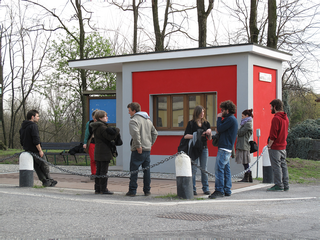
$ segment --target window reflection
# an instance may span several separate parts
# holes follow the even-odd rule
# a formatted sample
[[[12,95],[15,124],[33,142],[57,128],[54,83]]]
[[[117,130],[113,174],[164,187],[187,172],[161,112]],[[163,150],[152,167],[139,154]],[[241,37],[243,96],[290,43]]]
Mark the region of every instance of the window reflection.
[[[183,96],[173,96],[172,99],[172,119],[173,127],[183,127]]]
[[[168,114],[167,107],[167,98],[166,96],[164,97],[157,97],[157,127],[167,127],[167,118]]]

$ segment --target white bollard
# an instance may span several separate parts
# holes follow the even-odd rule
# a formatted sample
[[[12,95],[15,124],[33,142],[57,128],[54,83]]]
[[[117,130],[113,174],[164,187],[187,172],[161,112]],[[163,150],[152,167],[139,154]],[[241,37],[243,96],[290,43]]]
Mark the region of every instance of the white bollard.
[[[189,156],[185,154],[180,154],[176,157],[175,162],[176,175],[177,189],[177,194],[179,198],[188,199],[192,199],[194,198],[193,191],[192,174],[191,165],[191,160]]]
[[[20,154],[19,159],[19,187],[33,187],[33,158],[31,154],[27,152],[24,152]]]
[[[263,150],[263,156],[262,154],[263,164],[263,183],[274,183],[274,179],[273,172],[271,165],[270,158],[269,159],[269,154],[267,146],[265,146]]]

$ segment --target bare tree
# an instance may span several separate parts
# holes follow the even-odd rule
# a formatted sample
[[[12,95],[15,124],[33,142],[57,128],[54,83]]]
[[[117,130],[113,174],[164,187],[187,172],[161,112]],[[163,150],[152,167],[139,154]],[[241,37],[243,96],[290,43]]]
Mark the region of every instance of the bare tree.
[[[85,59],[84,49],[85,45],[85,23],[87,23],[87,26],[90,27],[91,12],[87,11],[81,3],[81,0],[69,0],[75,13],[71,19],[71,20],[75,20],[78,22],[78,26],[79,32],[75,33],[70,29],[62,18],[53,10],[51,10],[37,2],[32,1],[28,0],[24,0],[42,8],[58,21],[60,25],[59,27],[52,29],[47,30],[54,31],[60,29],[64,30],[67,34],[71,36],[78,44],[80,56],[80,59]],[[82,129],[81,139],[84,139],[85,128],[88,117],[89,119],[88,112],[88,105],[87,96],[83,95],[83,91],[87,90],[87,80],[84,68],[79,70],[80,74],[81,84],[79,91],[81,102],[82,114],[82,118],[81,131]],[[83,11],[88,15],[87,17],[83,16]]]
[[[138,37],[138,27],[139,9],[140,7],[144,1],[142,0],[132,0],[132,4],[125,4],[124,2],[120,4],[116,1],[114,0],[110,0],[111,3],[124,11],[132,11],[133,13],[133,40],[132,49],[133,53],[137,53]]]
[[[5,42],[4,47],[8,59],[2,63],[4,70],[8,75],[1,80],[4,80],[3,87],[3,94],[8,94],[10,111],[10,120],[7,127],[9,130],[9,147],[16,147],[14,140],[17,133],[16,127],[17,117],[18,115],[26,116],[26,103],[32,92],[37,81],[39,80],[43,73],[44,58],[47,52],[50,34],[45,34],[41,31],[35,28],[37,24],[34,19],[30,22],[26,16],[26,12],[29,11],[28,5],[16,5],[12,4],[6,8],[8,16],[6,23],[8,24],[7,29],[1,39]],[[31,27],[27,24],[31,22]]]
[[[277,49],[277,45],[278,37],[276,33],[277,29],[277,7],[276,0],[268,0],[268,31],[267,42],[267,46],[273,48]]]
[[[214,0],[209,0],[207,10],[205,10],[205,1],[203,0],[197,0],[197,7],[198,25],[198,35],[199,47],[206,47],[207,45],[207,19],[209,15],[213,8],[213,4]]]
[[[257,6],[258,0],[251,0],[250,11],[250,20],[249,24],[250,32],[250,42],[254,43],[258,43],[259,28],[258,30],[257,25]]]

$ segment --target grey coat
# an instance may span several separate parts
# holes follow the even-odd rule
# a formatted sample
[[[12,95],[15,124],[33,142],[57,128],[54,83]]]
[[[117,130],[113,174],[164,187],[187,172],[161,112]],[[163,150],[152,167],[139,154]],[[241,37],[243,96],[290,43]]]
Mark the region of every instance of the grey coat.
[[[237,135],[237,139],[236,150],[239,150],[250,151],[250,149],[249,140],[253,132],[252,123],[252,121],[249,121],[242,125],[238,131]]]
[[[97,122],[93,122],[89,125],[92,127],[95,140],[95,144],[94,159],[96,161],[105,161],[110,162],[113,158],[111,150],[107,144],[107,140],[108,141],[114,140],[119,133],[120,132],[119,128],[115,128],[116,132],[116,134],[110,134],[107,132],[108,124],[98,120]]]

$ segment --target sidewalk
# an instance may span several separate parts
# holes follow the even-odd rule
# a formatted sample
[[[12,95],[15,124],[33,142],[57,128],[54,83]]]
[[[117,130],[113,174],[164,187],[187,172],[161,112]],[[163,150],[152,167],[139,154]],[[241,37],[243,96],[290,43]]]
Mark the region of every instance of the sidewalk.
[[[58,184],[54,188],[69,189],[76,189],[89,190],[94,192],[94,180],[91,180],[87,177],[82,176],[63,173],[51,173],[52,178],[58,181]],[[176,194],[177,192],[176,179],[151,178],[151,191],[152,195],[159,195]],[[109,190],[121,195],[126,193],[128,191],[129,181],[129,177],[113,177],[108,179],[108,188]],[[15,186],[19,187],[19,172],[0,173],[0,184],[6,184]],[[251,186],[258,184],[259,182],[254,180],[254,182],[252,183],[232,182],[232,190],[234,190]],[[140,176],[138,179],[138,186],[137,195],[143,195],[143,189],[142,191],[143,181]],[[199,197],[204,196],[201,190],[201,182],[197,180],[197,192]],[[35,172],[34,173],[34,185],[42,186],[42,184],[39,180]],[[213,192],[214,190],[214,181],[209,181],[210,191]]]

